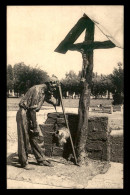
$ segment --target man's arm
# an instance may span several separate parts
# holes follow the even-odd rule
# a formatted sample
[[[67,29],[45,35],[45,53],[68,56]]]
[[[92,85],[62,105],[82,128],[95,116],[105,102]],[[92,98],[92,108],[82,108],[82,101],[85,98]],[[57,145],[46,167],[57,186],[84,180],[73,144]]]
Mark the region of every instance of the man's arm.
[[[43,94],[43,95],[37,106],[35,110],[36,110],[37,113],[41,108],[44,102],[45,98],[45,94]]]
[[[56,107],[58,104],[56,100],[53,96],[47,96],[45,99],[46,102],[50,104],[52,104],[56,109]]]

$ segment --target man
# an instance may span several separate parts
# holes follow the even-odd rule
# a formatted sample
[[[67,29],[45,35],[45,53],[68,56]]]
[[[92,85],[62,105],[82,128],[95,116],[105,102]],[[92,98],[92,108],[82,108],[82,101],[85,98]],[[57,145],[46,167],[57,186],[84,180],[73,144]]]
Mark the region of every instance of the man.
[[[46,159],[43,153],[41,148],[38,143],[39,141],[39,133],[38,126],[36,118],[36,112],[38,112],[41,108],[44,102],[45,101],[51,104],[55,107],[56,107],[56,100],[53,96],[53,95],[57,88],[57,79],[53,76],[50,80],[50,82],[46,82],[45,84],[36,85],[32,87],[27,91],[25,95],[21,100],[19,104],[19,109],[16,116],[17,125],[18,141],[18,152],[19,162],[23,168],[27,169],[31,169],[28,164],[28,159],[29,143],[31,146],[31,148],[36,159],[38,164],[42,166],[52,166],[52,164],[48,161]]]

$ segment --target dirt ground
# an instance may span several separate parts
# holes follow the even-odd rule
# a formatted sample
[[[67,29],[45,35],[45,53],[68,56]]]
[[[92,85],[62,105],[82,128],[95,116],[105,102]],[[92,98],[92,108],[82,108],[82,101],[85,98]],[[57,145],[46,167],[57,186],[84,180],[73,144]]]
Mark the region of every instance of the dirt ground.
[[[7,163],[8,161],[7,170],[7,186],[10,190],[10,188],[20,189],[29,188],[29,183],[31,186],[30,188],[40,188],[45,189],[49,188],[54,189],[62,189],[60,188],[67,189],[65,188],[72,189],[81,189],[92,188],[96,184],[90,183],[91,179],[96,177],[96,175],[107,172],[109,168],[110,164],[106,164],[105,162],[96,161],[87,159],[87,166],[80,167],[76,166],[72,163],[67,162],[65,159],[58,157],[54,157],[50,159],[54,167],[45,167],[37,166],[36,162],[33,155],[30,155],[29,158],[30,165],[35,169],[29,171],[22,169],[18,163],[17,150],[17,134],[16,115],[16,111],[8,111],[7,114]],[[119,112],[116,112],[112,114],[106,114],[109,118],[111,128],[117,128],[117,130],[123,128],[123,113]],[[55,112],[54,108],[44,106],[42,110],[37,114],[37,119],[39,124],[43,124],[47,117],[47,112]],[[112,189],[113,188],[122,188],[122,184],[120,181],[116,184],[109,185],[105,188],[109,188],[113,185]],[[66,108],[66,112],[70,112],[77,113],[79,109],[75,108]],[[58,107],[56,111],[61,112],[61,107]],[[99,113],[101,114],[96,113],[96,117],[98,115],[104,115],[104,113]],[[95,115],[95,113],[90,112],[90,115]],[[23,182],[21,184],[18,182]],[[15,184],[16,181],[16,186]]]
[[[55,186],[61,188],[86,188],[88,184],[88,180],[92,179],[94,176],[100,173],[108,167],[105,163],[98,161],[87,161],[87,166],[85,166],[79,167],[73,164],[69,163],[67,163],[67,161],[60,157],[50,158],[51,163],[55,166],[53,167],[39,166],[37,165],[33,155],[30,155],[29,160],[30,165],[35,169],[33,170],[25,170],[20,167],[18,163],[18,158],[16,153],[14,153],[8,156],[8,162],[7,175],[8,179],[10,179],[16,181],[22,181],[29,182],[35,184],[42,184],[50,186]]]
[[[8,145],[12,143],[17,143],[17,131],[16,116],[16,112],[18,111],[7,111],[7,141]],[[90,116],[94,115],[99,116],[108,116],[109,118],[109,125],[112,131],[113,130],[123,130],[123,112],[113,112],[112,114],[98,113],[90,112],[89,114]],[[55,112],[54,108],[53,107],[49,107],[43,106],[43,109],[37,113],[37,120],[39,124],[43,124],[45,121],[47,117],[47,113],[51,112]],[[67,108],[65,109],[66,113],[69,112],[74,113],[78,113],[78,108]],[[57,111],[60,112],[62,112],[61,107],[57,107]],[[12,150],[10,146],[9,145],[8,150]]]

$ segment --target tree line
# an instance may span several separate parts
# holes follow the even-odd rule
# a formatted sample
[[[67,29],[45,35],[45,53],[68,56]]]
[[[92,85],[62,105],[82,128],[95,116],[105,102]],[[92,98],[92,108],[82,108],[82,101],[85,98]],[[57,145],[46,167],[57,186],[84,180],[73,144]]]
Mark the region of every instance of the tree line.
[[[47,72],[44,71],[39,68],[33,68],[24,64],[23,62],[15,64],[12,68],[12,65],[9,64],[7,67],[7,95],[9,95],[9,90],[14,90],[15,93],[21,95],[21,94],[25,94],[28,89],[34,85],[39,84],[45,83],[49,80],[49,76]],[[117,65],[117,68],[114,68],[113,73],[108,75],[102,75],[104,74],[98,75],[97,73],[93,73],[92,83],[91,88],[91,95],[93,95],[96,99],[97,97],[105,95],[107,91],[108,93],[108,99],[111,92],[113,94],[114,104],[119,104],[123,103],[124,91],[123,87],[124,75],[122,63],[119,62]],[[72,70],[65,74],[65,78],[61,80],[60,81],[62,86],[63,96],[66,97],[66,92],[68,91],[70,95],[71,94],[75,93],[75,94],[79,95],[81,91],[80,81],[81,79],[81,71],[77,74],[73,71]]]
[[[91,91],[91,95],[92,95],[96,98],[98,98],[100,94],[101,97],[107,94],[108,92],[108,100],[110,97],[110,93],[112,93],[114,101],[113,100],[113,104],[121,104],[123,103],[124,95],[124,85],[123,87],[124,81],[124,74],[123,67],[122,63],[119,62],[117,65],[117,68],[114,68],[113,73],[108,75],[104,75],[102,74],[98,75],[97,73],[93,73],[92,80]],[[76,94],[80,94],[80,93],[82,89],[80,85],[81,75],[81,71],[77,74],[73,72],[75,71],[71,71],[67,73],[66,72],[65,78],[61,80],[62,83],[64,87],[64,91],[69,91],[70,95],[71,94],[75,92]]]

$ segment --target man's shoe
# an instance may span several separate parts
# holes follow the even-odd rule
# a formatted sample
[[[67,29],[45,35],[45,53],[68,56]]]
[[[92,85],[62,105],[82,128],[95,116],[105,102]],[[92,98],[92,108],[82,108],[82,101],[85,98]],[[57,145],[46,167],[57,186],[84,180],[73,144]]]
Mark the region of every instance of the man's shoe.
[[[52,163],[46,160],[43,161],[38,163],[38,165],[43,166],[55,167],[51,164]]]
[[[28,165],[27,165],[23,167],[24,169],[29,170],[35,170],[35,168]]]

